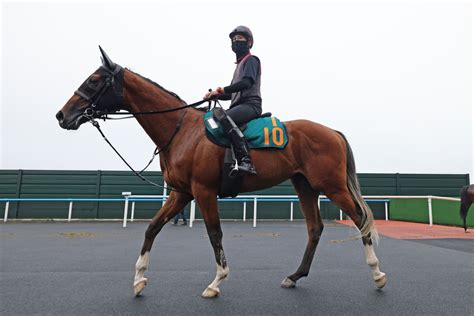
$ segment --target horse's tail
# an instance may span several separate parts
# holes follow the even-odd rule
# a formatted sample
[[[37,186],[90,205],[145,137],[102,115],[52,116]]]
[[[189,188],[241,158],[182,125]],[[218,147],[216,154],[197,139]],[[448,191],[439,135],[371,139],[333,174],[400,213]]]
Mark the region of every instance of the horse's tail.
[[[469,199],[468,192],[469,186],[467,185],[461,189],[461,193],[460,198],[461,196],[460,209],[460,216],[463,221],[463,226],[466,233],[467,229],[466,219],[468,212],[469,208],[472,203]]]
[[[362,224],[360,228],[361,235],[365,237],[371,237],[374,242],[377,243],[379,238],[379,236],[374,224],[374,219],[372,211],[368,205],[363,198],[361,192],[360,186],[356,172],[355,162],[352,150],[346,138],[342,133],[338,132],[343,138],[346,144],[346,148],[347,164],[346,168],[347,176],[347,185],[350,193],[354,201],[358,205],[362,212]]]

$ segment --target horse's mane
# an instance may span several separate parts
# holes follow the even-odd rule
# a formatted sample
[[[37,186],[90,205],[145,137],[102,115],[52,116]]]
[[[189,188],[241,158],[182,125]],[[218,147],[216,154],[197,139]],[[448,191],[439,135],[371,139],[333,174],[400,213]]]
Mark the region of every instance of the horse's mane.
[[[141,78],[149,82],[155,86],[159,88],[164,91],[173,96],[179,100],[184,103],[186,103],[185,101],[180,98],[177,94],[171,91],[166,89],[162,86],[152,80],[141,75],[133,71],[128,68],[126,68],[127,70]]]
[[[180,101],[185,104],[187,104],[187,102],[182,99],[175,93],[165,88],[152,80],[141,75],[133,71],[128,68],[126,68],[127,70],[141,78],[145,80],[162,90],[176,98]],[[192,109],[197,110],[202,112],[206,112],[210,109],[207,106],[205,107],[195,107]]]

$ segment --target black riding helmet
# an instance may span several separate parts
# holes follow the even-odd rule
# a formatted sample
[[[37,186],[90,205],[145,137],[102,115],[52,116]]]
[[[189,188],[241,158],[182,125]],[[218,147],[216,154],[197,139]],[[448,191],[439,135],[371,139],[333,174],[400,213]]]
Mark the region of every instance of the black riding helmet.
[[[253,44],[253,35],[251,31],[248,27],[244,26],[240,25],[242,26],[237,26],[229,35],[229,36],[232,40],[233,36],[234,36],[239,34],[245,36],[249,44],[249,48],[252,48]]]

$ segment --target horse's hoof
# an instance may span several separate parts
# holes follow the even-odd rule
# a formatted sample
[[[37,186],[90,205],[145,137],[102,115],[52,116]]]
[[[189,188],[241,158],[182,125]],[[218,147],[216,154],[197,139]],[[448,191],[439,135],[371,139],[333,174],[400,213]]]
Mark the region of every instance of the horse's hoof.
[[[294,281],[293,281],[287,277],[282,281],[281,286],[283,288],[294,288],[296,286],[296,282]]]
[[[383,276],[376,280],[375,281],[376,286],[378,289],[382,289],[386,284],[387,280],[385,273],[383,273]]]
[[[134,294],[135,296],[139,296],[147,284],[147,280],[148,279],[144,278],[143,279],[139,281],[134,284]]]
[[[220,291],[218,289],[216,290],[208,287],[203,291],[202,296],[202,297],[207,298],[212,298],[216,297],[220,295]]]

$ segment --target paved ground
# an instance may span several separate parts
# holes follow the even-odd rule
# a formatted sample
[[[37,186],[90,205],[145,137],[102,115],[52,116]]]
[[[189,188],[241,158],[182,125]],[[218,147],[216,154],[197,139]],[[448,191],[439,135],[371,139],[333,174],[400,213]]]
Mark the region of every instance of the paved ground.
[[[445,239],[412,241],[383,237],[377,251],[382,270],[388,274],[388,283],[384,291],[376,290],[371,279],[371,273],[365,262],[361,241],[354,238],[355,232],[351,227],[327,223],[310,276],[300,281],[295,289],[280,289],[280,281],[297,268],[305,247],[306,230],[303,222],[259,223],[257,228],[252,228],[251,223],[223,222],[224,244],[230,268],[230,279],[221,285],[222,296],[209,300],[199,297],[202,291],[215,276],[215,267],[211,248],[202,223],[197,221],[194,228],[167,225],[157,239],[151,257],[151,264],[148,272],[149,284],[140,298],[133,297],[132,288],[133,271],[147,223],[132,223],[124,230],[119,223],[9,223],[0,225],[0,315],[46,314],[54,315],[256,315],[473,315],[472,302],[474,279],[474,252],[472,240]]]

